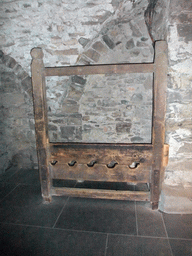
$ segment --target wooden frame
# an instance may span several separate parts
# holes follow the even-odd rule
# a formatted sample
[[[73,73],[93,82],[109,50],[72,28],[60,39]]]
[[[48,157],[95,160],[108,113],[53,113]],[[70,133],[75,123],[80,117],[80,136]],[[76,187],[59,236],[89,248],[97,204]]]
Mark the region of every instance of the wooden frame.
[[[36,140],[42,195],[44,200],[50,202],[52,195],[65,195],[98,198],[116,199],[125,200],[137,200],[141,201],[150,200],[153,209],[157,209],[158,205],[161,186],[163,180],[165,167],[168,161],[168,145],[164,145],[165,129],[165,116],[166,98],[167,76],[167,45],[165,41],[157,41],[155,44],[155,59],[153,63],[134,64],[98,65],[81,66],[59,67],[44,67],[43,60],[43,53],[41,48],[35,48],[31,50],[32,59],[32,79],[35,120]],[[45,84],[45,76],[62,76],[79,75],[98,74],[137,73],[150,73],[154,73],[153,91],[152,144],[131,144],[73,143],[50,143],[48,136],[48,123]],[[138,191],[120,191],[92,189],[64,188],[57,188],[52,186],[52,179],[80,179],[92,181],[123,182],[146,183],[150,184],[150,192]],[[135,163],[135,168],[131,166],[131,162]]]

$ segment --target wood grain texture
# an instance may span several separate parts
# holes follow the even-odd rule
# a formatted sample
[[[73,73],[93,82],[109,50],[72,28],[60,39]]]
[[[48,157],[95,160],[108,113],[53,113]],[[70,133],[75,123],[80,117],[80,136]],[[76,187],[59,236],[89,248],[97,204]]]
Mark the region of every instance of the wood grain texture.
[[[48,128],[47,107],[46,98],[45,83],[43,57],[43,51],[39,48],[35,48],[31,51],[31,55],[33,59],[31,67],[32,75],[33,98],[34,110],[35,123],[36,139],[36,146],[38,159],[41,187],[43,199],[47,201],[51,201],[51,195],[50,193],[51,181],[48,161],[49,157],[49,149]]]
[[[154,64],[152,63],[147,63],[143,64],[110,64],[82,66],[54,67],[46,67],[45,70],[45,75],[48,76],[61,76],[80,75],[84,75],[105,74],[112,74],[133,73],[150,73],[154,71]]]
[[[53,144],[53,142],[50,146],[50,152],[51,156],[50,157],[51,161],[58,160],[56,161],[68,163],[74,160],[80,164],[87,164],[94,160],[99,164],[108,164],[112,161],[116,161],[119,164],[127,165],[133,162],[146,163],[150,166],[152,162],[152,145],[150,144],[109,144],[96,144],[74,143],[59,143]]]
[[[153,181],[151,184],[151,201],[153,205],[157,205],[158,200],[159,202],[159,197],[161,189],[161,185],[164,177],[164,151],[165,129],[165,122],[166,100],[167,76],[167,66],[168,68],[167,59],[167,43],[164,41],[157,41],[155,44],[155,61],[154,84],[154,98],[153,121],[152,135],[153,153],[153,163],[152,168],[153,168],[151,180]],[[157,180],[156,174],[159,170],[159,180],[158,185],[154,185],[154,180]]]
[[[150,193],[148,192],[136,191],[138,192],[132,191],[119,191],[95,189],[87,189],[69,188],[52,188],[52,195],[57,196],[64,196],[81,197],[85,197],[99,199],[109,199],[118,200],[145,201],[149,201],[150,197]]]
[[[151,171],[149,166],[146,164],[141,164],[135,169],[131,169],[126,165],[117,165],[113,168],[109,168],[105,165],[100,164],[96,164],[92,167],[89,167],[85,164],[75,164],[74,166],[70,166],[67,164],[57,164],[51,167],[52,171],[52,177],[55,179],[68,179],[77,180],[79,179],[92,181],[96,181],[119,182],[124,182],[145,183],[149,183],[150,181],[150,175]]]

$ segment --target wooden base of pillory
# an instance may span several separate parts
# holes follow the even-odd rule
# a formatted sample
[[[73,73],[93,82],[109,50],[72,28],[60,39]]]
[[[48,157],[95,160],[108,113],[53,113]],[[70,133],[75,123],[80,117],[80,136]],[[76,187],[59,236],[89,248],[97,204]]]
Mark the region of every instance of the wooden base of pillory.
[[[152,209],[157,209],[164,175],[164,171],[168,161],[168,155],[169,149],[168,145],[164,144],[165,130],[166,91],[167,83],[167,45],[165,41],[157,41],[155,44],[155,59],[153,63],[133,64],[92,65],[86,66],[54,67],[44,67],[43,60],[43,53],[41,48],[35,48],[31,50],[32,62],[32,79],[35,121],[36,141],[40,176],[42,195],[45,201],[50,202],[52,196],[59,196],[64,195],[94,198],[125,200],[151,201]],[[48,133],[48,122],[45,83],[45,76],[52,76],[88,75],[95,74],[119,74],[122,73],[154,73],[153,90],[152,144],[128,144],[78,143],[53,143],[49,142]],[[138,184],[145,183],[149,184],[149,191],[135,191],[85,188],[53,187],[53,179],[68,180],[79,180],[105,182],[117,182]]]

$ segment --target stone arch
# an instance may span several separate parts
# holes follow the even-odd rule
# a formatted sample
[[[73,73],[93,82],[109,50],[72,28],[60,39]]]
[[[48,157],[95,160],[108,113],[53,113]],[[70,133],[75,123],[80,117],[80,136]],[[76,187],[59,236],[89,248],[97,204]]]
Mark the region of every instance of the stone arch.
[[[24,70],[19,63],[18,63],[11,57],[7,55],[0,51],[0,82],[1,98],[0,102],[1,114],[0,118],[1,134],[0,133],[1,139],[0,153],[1,165],[1,173],[5,172],[8,168],[14,165],[21,167],[31,167],[37,162],[36,158],[35,147],[34,122],[33,111],[31,78]]]

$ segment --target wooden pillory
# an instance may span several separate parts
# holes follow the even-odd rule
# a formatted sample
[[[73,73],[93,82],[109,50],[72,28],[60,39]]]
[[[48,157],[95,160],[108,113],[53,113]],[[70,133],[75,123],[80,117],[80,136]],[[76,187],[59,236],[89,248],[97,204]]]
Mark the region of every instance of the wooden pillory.
[[[79,66],[57,67],[44,67],[43,60],[43,53],[41,48],[35,48],[31,50],[32,62],[32,78],[35,120],[36,140],[39,168],[42,193],[44,200],[50,202],[52,196],[60,196],[65,195],[72,196],[96,198],[126,200],[151,201],[152,209],[157,209],[161,190],[161,186],[164,176],[164,170],[168,160],[168,145],[164,144],[165,128],[166,95],[167,79],[167,45],[165,41],[157,41],[155,44],[155,59],[153,63],[133,64],[120,64]],[[48,135],[48,122],[45,83],[45,76],[52,76],[88,75],[95,74],[121,74],[124,73],[153,73],[153,105],[152,128],[152,144],[126,144],[81,143],[50,143]],[[60,187],[53,187],[52,183],[53,179],[96,181],[138,183],[149,183],[149,191],[138,191],[116,190],[95,189]]]

